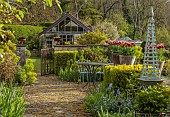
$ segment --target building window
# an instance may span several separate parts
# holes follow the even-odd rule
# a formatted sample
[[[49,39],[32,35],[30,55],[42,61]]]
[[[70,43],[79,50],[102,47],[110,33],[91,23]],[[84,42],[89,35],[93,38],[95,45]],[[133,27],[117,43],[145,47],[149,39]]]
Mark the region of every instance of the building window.
[[[46,40],[47,48],[52,48],[52,39],[51,38],[47,38]]]
[[[60,35],[61,39],[62,37],[62,41],[61,45],[64,45],[65,42],[70,42],[70,44],[73,44],[73,35]]]

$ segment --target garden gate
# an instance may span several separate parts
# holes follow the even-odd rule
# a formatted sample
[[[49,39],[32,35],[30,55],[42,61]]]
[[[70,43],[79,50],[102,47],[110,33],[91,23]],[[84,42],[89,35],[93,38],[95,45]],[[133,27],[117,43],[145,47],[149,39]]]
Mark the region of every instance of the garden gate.
[[[54,72],[54,49],[50,49],[52,48],[48,49],[41,49],[41,75],[46,75],[55,73]]]

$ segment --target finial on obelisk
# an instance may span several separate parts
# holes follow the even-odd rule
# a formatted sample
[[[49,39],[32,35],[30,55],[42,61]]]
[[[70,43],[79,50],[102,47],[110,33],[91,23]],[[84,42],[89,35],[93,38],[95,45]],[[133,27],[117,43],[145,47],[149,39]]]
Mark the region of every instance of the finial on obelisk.
[[[150,0],[150,7],[149,18],[150,20],[154,20],[153,17],[154,17],[153,6],[152,0]]]
[[[151,4],[150,9],[150,11],[149,16],[151,20],[155,20],[152,18],[154,17],[153,6]]]

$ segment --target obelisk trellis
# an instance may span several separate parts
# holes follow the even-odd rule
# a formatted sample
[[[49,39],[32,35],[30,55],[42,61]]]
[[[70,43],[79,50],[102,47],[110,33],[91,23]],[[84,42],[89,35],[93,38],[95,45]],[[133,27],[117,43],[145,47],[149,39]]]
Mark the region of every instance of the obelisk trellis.
[[[147,37],[145,47],[144,57],[142,70],[142,74],[140,78],[138,79],[146,83],[147,84],[153,84],[153,83],[155,84],[162,81],[160,77],[159,67],[158,60],[158,54],[156,46],[156,42],[155,29],[155,22],[153,18],[154,14],[153,12],[153,8],[151,5],[150,10],[148,26]]]

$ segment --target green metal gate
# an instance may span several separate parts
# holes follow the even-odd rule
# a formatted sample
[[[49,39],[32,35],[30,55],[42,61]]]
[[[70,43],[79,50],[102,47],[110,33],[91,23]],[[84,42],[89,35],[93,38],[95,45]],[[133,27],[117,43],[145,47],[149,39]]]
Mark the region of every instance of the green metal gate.
[[[54,49],[48,48],[50,49],[41,49],[41,75],[42,75],[54,74]]]

